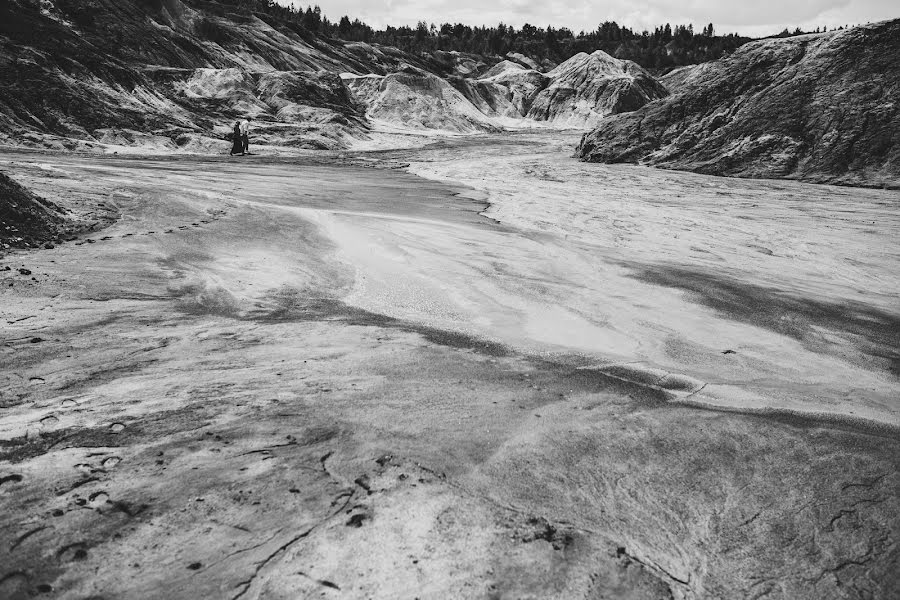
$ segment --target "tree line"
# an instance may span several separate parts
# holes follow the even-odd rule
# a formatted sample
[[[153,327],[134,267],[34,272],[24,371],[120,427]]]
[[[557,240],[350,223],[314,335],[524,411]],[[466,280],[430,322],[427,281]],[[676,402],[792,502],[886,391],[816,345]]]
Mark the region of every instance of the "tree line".
[[[356,18],[344,16],[337,21],[330,21],[317,6],[298,7],[293,4],[285,6],[270,0],[218,0],[223,4],[264,13],[295,24],[317,36],[351,42],[375,43],[395,47],[414,54],[454,51],[482,55],[505,55],[510,52],[520,53],[539,62],[546,59],[558,63],[580,52],[591,53],[600,49],[617,58],[632,60],[644,67],[656,71],[663,71],[679,66],[715,60],[731,53],[752,38],[730,33],[719,36],[710,23],[696,33],[692,24],[672,26],[668,24],[657,27],[652,31],[637,31],[612,21],[601,23],[595,30],[576,33],[567,28],[539,27],[526,23],[520,29],[501,23],[496,26],[473,27],[459,23],[429,24],[421,20],[416,26],[388,26],[378,31]],[[799,28],[792,32],[786,29],[774,38],[804,34]]]

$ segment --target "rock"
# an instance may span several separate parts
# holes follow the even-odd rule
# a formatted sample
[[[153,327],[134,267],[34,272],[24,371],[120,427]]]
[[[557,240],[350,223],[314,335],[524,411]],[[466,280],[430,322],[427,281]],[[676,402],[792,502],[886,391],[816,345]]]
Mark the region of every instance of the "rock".
[[[540,121],[549,121],[559,125],[571,127],[595,127],[605,116],[634,110],[653,100],[666,97],[666,89],[635,62],[619,60],[599,50],[591,54],[579,53],[546,74],[552,82],[537,95],[528,111],[527,117]]]
[[[32,273],[29,269],[23,268],[21,268],[17,271],[22,275],[26,275],[24,276],[31,275]]]
[[[666,77],[675,94],[630,113],[605,120],[582,139],[577,153],[583,160],[595,162],[638,162],[662,167],[728,176],[793,178],[816,182],[900,188],[900,145],[895,134],[900,128],[900,70],[900,19],[838,31],[747,43],[727,58]]]

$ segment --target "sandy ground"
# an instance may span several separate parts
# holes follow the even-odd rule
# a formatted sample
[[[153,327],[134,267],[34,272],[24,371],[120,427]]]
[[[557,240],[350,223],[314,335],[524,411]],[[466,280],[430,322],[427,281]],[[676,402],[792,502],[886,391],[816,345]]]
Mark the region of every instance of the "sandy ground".
[[[735,180],[629,166],[594,165],[577,162],[566,153],[574,139],[521,134],[505,141],[501,151],[496,140],[445,143],[446,148],[388,155],[413,161],[410,171],[432,179],[469,184],[493,203],[485,215],[515,229],[470,235],[457,231],[448,241],[430,224],[391,223],[392,238],[386,238],[381,224],[354,223],[352,231],[331,229],[354,264],[365,262],[366,281],[355,290],[349,301],[372,311],[495,338],[533,352],[581,352],[598,359],[598,366],[641,381],[679,380],[691,389],[679,400],[738,409],[774,409],[860,417],[899,426],[900,324],[900,242],[900,193],[772,181]],[[407,293],[398,301],[394,281],[408,281],[420,296],[431,289],[430,303]],[[369,238],[360,238],[358,228],[374,230]]]
[[[0,271],[0,598],[83,598],[889,598],[900,584],[898,389],[898,194],[780,182],[729,180],[637,168],[583,165],[570,158],[571,137],[533,134],[446,140],[414,150],[306,158],[187,159],[100,157],[6,152],[0,167],[41,195],[85,209],[92,202],[120,215],[112,227],[56,248],[7,256],[0,265],[33,272]]]

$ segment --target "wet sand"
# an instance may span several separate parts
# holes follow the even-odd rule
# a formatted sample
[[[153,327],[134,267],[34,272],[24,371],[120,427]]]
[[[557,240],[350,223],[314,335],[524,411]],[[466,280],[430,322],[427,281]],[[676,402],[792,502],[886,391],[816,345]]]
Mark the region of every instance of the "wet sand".
[[[776,182],[752,182],[574,163],[563,151],[565,141],[525,137],[455,141],[413,151],[303,159],[185,160],[4,154],[0,168],[53,201],[113,205],[120,218],[103,231],[58,248],[6,256],[0,266],[26,264],[35,278],[0,271],[0,505],[0,596],[196,598],[519,598],[888,597],[897,586],[900,520],[896,303],[888,291],[897,275],[896,194]],[[753,261],[732,250],[736,222],[751,236],[782,236],[809,247],[810,228],[793,217],[853,201],[857,212],[827,223],[847,246]],[[717,214],[706,185],[733,198]],[[865,215],[874,240],[853,243]],[[405,163],[434,182],[389,167]],[[672,228],[676,214],[695,224]]]

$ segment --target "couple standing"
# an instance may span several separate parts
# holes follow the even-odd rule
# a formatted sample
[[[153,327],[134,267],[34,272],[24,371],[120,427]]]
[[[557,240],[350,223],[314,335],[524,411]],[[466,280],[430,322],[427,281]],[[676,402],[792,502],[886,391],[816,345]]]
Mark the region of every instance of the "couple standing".
[[[239,155],[249,154],[249,139],[248,137],[251,117],[248,117],[244,120],[235,122],[233,134],[233,146],[229,155],[241,154]]]

